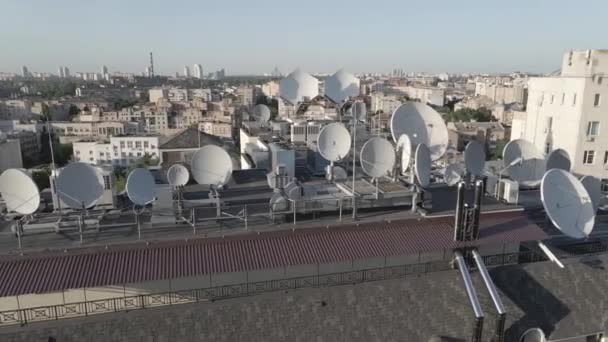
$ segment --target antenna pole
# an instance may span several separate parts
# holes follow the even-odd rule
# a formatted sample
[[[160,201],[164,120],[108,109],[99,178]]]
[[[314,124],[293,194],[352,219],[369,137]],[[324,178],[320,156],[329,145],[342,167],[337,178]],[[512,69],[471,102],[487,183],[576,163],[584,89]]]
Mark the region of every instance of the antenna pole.
[[[50,119],[48,115],[47,114],[47,119],[46,123],[47,131],[49,139],[49,144],[51,156],[52,168],[52,172],[54,180],[53,179],[54,185],[54,189],[57,189],[57,184],[56,186],[57,178],[56,167],[55,163],[54,152],[50,127],[49,121]],[[57,198],[57,202],[58,208],[60,213],[62,213],[61,203],[61,199],[59,197],[57,193],[56,194]]]
[[[353,117],[354,121],[353,132],[353,153],[352,176],[352,191],[353,195],[352,208],[352,216],[353,220],[357,219],[356,196],[355,186],[356,166],[356,153],[357,155],[356,147],[356,143],[357,123],[358,119],[356,113],[355,114],[356,109],[353,102]]]

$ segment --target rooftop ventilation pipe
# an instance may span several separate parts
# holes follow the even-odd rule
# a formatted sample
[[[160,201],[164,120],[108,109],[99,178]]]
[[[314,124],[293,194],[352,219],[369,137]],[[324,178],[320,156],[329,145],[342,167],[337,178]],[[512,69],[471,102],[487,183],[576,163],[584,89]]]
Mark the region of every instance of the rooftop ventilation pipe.
[[[472,250],[473,256],[476,263],[479,271],[487,288],[498,314],[498,317],[496,323],[495,333],[493,341],[498,342],[504,342],[504,332],[506,316],[506,311],[503,304],[501,299],[491,278],[486,268],[482,258],[480,254],[476,250]]]
[[[473,217],[472,230],[471,234],[472,240],[478,239],[479,235],[479,231],[480,223],[479,225],[481,210],[481,204],[484,192],[484,184],[482,180],[478,180],[475,185],[474,202],[474,208]]]
[[[454,230],[454,241],[462,241],[463,239],[464,222],[465,216],[464,200],[465,188],[465,182],[459,182],[457,189],[457,196],[455,217]]]
[[[481,307],[474,287],[465,261],[461,253],[457,251],[455,253],[455,258],[459,269],[462,276],[467,294],[474,312],[475,320],[472,338],[471,341],[474,342],[482,342],[482,332],[483,328],[484,314]]]

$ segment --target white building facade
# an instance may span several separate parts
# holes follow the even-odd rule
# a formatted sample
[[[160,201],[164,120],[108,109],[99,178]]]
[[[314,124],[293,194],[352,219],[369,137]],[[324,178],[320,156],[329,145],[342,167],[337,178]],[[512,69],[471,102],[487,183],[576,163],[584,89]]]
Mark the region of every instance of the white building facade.
[[[143,158],[145,154],[160,160],[161,156],[159,148],[159,136],[129,136],[125,137],[112,137],[109,142],[100,142],[96,141],[84,142],[73,142],[74,160],[84,162],[95,165],[112,164],[112,165],[129,166]]]
[[[608,179],[608,50],[585,50],[568,52],[564,56],[560,76],[552,77],[532,78],[529,82],[529,90],[526,114],[514,116],[511,139],[523,138],[534,143],[538,148],[546,153],[559,148],[566,150],[572,161],[572,172],[582,175],[592,175],[601,179]]]

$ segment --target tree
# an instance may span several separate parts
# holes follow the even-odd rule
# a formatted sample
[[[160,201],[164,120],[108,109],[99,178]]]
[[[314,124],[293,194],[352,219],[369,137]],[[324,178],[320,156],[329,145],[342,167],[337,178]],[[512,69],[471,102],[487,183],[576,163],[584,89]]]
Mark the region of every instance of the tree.
[[[80,108],[72,104],[71,104],[68,111],[69,117],[71,118],[77,115],[81,112]]]
[[[502,158],[502,153],[504,149],[505,145],[510,141],[506,138],[505,139],[499,140],[496,142],[496,146],[495,147],[490,153],[488,157],[489,160],[497,160]]]
[[[449,122],[469,122],[473,121],[480,122],[484,122],[497,121],[492,115],[491,111],[483,107],[478,109],[466,108],[461,109],[454,111],[449,111],[444,114],[445,120]]]
[[[50,179],[51,173],[49,169],[48,168],[44,168],[39,170],[35,170],[32,174],[32,178],[35,183],[38,187],[39,191],[50,187]]]
[[[46,122],[50,120],[50,110],[47,104],[43,102],[41,106],[41,121]]]

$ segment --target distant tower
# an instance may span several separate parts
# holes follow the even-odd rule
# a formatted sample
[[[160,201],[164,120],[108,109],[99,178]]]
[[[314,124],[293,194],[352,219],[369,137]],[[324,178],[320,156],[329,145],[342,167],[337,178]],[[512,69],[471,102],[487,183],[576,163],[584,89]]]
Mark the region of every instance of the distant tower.
[[[151,76],[152,74],[151,67],[149,66],[145,68],[144,76],[149,77],[153,77]]]
[[[70,76],[70,71],[68,67],[64,67],[64,77],[69,78]]]
[[[22,66],[22,77],[29,77],[30,75],[28,68],[26,66]]]
[[[60,78],[64,78],[65,76],[63,66],[59,66],[58,71],[58,75]]]
[[[108,74],[108,70],[107,66],[103,65],[101,68],[101,74],[104,75]]]
[[[189,78],[190,76],[190,71],[188,66],[184,66],[184,77]]]
[[[199,64],[194,64],[193,69],[193,73],[195,78],[202,79],[203,77],[203,70],[201,65]]]
[[[150,64],[149,69],[148,76],[152,78],[155,76],[154,73],[153,52],[150,52]]]

